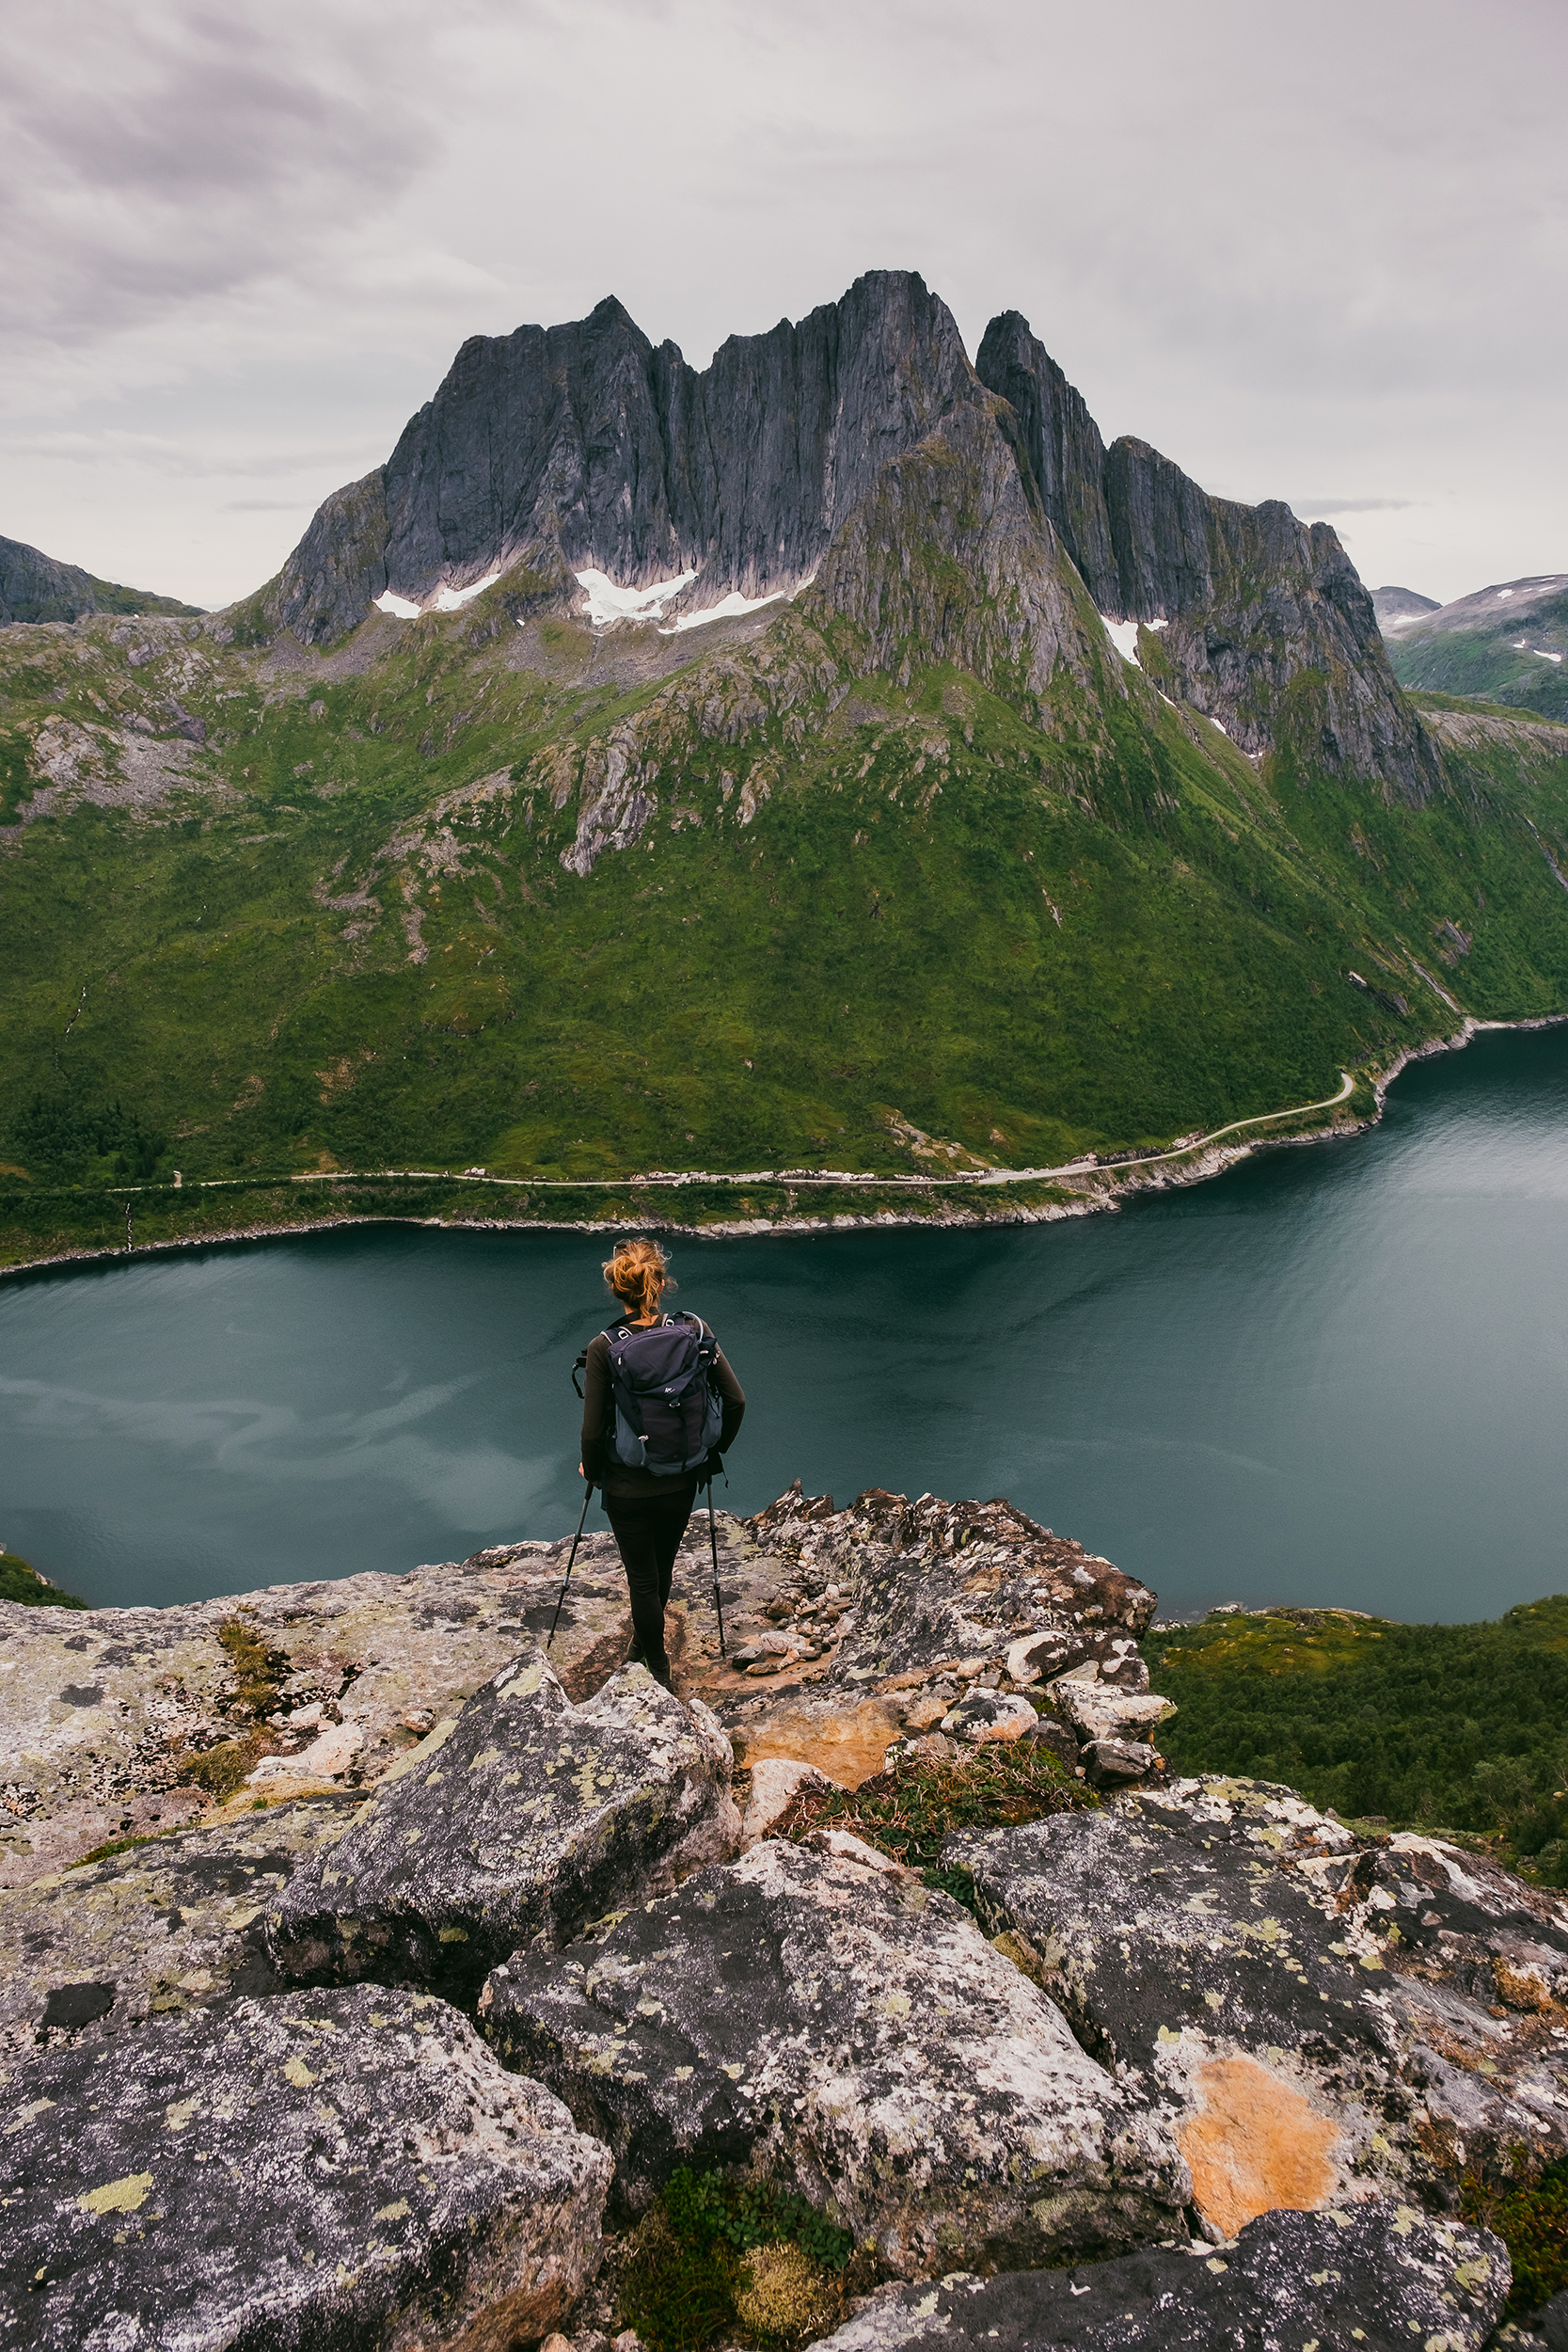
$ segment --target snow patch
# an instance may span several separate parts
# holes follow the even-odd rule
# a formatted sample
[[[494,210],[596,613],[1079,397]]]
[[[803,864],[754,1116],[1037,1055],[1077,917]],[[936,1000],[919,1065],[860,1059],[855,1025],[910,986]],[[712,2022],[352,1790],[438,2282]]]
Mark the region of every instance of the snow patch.
[[[603,626],[619,619],[660,620],[664,606],[684,590],[698,576],[695,568],[641,589],[620,587],[600,569],[590,567],[577,573],[578,581],[587,592],[589,600],[587,617],[594,626]]]
[[[499,568],[483,579],[458,591],[445,585],[440,590],[431,609],[439,612],[456,611],[496,582],[501,575]]]
[[[736,617],[784,599],[788,591],[778,591],[762,597],[749,598],[735,590],[715,605],[701,612],[678,615],[671,628],[659,629],[661,634],[673,634],[709,623],[722,617]]]
[[[1511,598],[1515,592],[1511,588],[1502,588],[1497,591],[1497,600],[1505,600]]]
[[[1555,663],[1560,663],[1563,658],[1560,653],[1545,651],[1538,648],[1529,648],[1535,658],[1544,659]]]
[[[399,595],[389,589],[373,601],[374,608],[391,616],[405,619],[420,618],[424,612],[449,612],[460,609],[493,584],[501,576],[499,568],[483,579],[460,590],[443,585],[431,604],[422,607],[416,601]]]
[[[1141,668],[1136,652],[1136,641],[1140,626],[1158,633],[1167,626],[1165,619],[1160,618],[1146,622],[1114,620],[1101,612],[1100,617],[1107,634],[1123,658],[1133,666]]]
[[[1210,723],[1224,736],[1229,740],[1228,731],[1221,722],[1210,715]]]

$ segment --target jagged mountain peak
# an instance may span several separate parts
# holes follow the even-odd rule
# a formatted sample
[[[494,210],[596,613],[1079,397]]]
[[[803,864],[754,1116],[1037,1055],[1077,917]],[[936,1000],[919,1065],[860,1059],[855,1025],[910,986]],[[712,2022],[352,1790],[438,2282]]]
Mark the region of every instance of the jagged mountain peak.
[[[385,465],[324,503],[269,597],[273,620],[309,644],[331,643],[363,622],[372,602],[413,615],[511,572],[518,619],[550,602],[596,623],[656,616],[642,591],[658,584],[657,615],[685,619],[792,594],[818,576],[839,610],[857,614],[890,660],[893,612],[933,658],[991,661],[1003,641],[1020,675],[1043,691],[1058,660],[1084,677],[1083,594],[1110,623],[1163,623],[1160,689],[1217,721],[1250,753],[1273,750],[1291,684],[1310,673],[1307,762],[1378,779],[1407,797],[1423,798],[1436,781],[1429,744],[1395,688],[1368,594],[1328,524],[1302,525],[1279,501],[1250,507],[1214,498],[1150,444],[1128,435],[1107,448],[1085,401],[1016,310],[992,319],[972,365],[951,310],[913,270],[874,270],[800,321],[729,338],[699,371],[669,342],[656,347],[614,295],[578,322],[468,340]],[[916,579],[930,532],[961,526],[966,593],[931,597]],[[954,504],[935,481],[890,478],[935,436],[974,495]]]

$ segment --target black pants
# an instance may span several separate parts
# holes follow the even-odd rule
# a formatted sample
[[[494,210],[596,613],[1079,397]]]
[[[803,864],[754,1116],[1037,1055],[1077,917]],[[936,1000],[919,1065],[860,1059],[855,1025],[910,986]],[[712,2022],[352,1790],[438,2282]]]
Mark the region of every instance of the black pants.
[[[697,1481],[683,1482],[671,1494],[653,1497],[603,1496],[604,1505],[620,1550],[627,1579],[634,1631],[631,1658],[640,1659],[661,1683],[670,1686],[670,1668],[664,1643],[664,1613],[671,1591],[674,1562],[696,1499]]]

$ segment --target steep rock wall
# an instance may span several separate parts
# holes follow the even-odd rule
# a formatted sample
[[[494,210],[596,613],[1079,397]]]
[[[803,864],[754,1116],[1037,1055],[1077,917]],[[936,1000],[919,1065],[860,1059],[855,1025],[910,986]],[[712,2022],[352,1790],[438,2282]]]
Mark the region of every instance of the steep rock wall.
[[[875,272],[859,278],[841,300],[760,336],[731,338],[700,373],[668,342],[655,348],[618,301],[606,299],[582,322],[467,342],[435,397],[410,421],[386,467],[328,499],[283,569],[275,607],[280,621],[309,642],[326,643],[360,622],[369,602],[388,586],[414,599],[525,555],[546,568],[599,566],[622,584],[640,584],[696,567],[721,590],[757,596],[798,584],[890,457],[914,445],[959,402],[980,396],[952,315],[912,272]]]

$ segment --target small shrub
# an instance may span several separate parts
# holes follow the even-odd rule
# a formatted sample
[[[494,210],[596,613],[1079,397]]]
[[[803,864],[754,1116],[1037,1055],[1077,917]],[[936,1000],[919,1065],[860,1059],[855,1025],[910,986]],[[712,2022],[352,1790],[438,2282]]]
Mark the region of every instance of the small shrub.
[[[221,1625],[217,1639],[230,1661],[237,1681],[236,1704],[258,1718],[273,1711],[283,1681],[293,1668],[286,1652],[268,1648],[253,1628],[238,1617]]]
[[[832,2334],[842,2313],[843,2295],[837,2280],[812,2261],[799,2245],[781,2243],[757,2249],[744,2262],[735,2297],[736,2312],[743,2327],[767,2343],[798,2344]]]
[[[1568,2158],[1537,2169],[1532,2151],[1521,2146],[1513,2151],[1515,2169],[1511,2177],[1488,2179],[1479,2173],[1466,2173],[1461,2183],[1461,2211],[1465,2220],[1490,2228],[1507,2245],[1514,2277],[1505,2314],[1511,2320],[1529,2315],[1568,2285]]]
[[[197,1787],[221,1802],[236,1792],[271,1745],[265,1734],[254,1732],[239,1739],[227,1740],[189,1757],[182,1765],[178,1776],[182,1783]]]
[[[850,2234],[795,2192],[771,2182],[738,2181],[682,2167],[674,2172],[660,2200],[636,2232],[620,2284],[621,2317],[654,2352],[696,2352],[723,2334],[787,2347],[830,2331],[842,2312],[841,2276],[853,2251]]]
[[[924,1883],[973,1909],[973,1880],[966,1870],[942,1867],[940,1857],[945,1838],[954,1831],[1012,1825],[1069,1810],[1095,1809],[1099,1800],[1066,1772],[1055,1756],[1033,1741],[987,1742],[953,1759],[898,1756],[891,1770],[868,1779],[852,1792],[834,1788],[802,1789],[778,1825],[777,1836],[800,1843],[817,1827],[841,1827],[921,1874]]]

